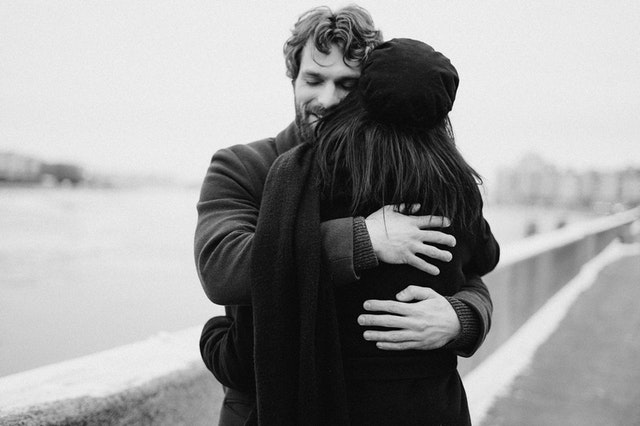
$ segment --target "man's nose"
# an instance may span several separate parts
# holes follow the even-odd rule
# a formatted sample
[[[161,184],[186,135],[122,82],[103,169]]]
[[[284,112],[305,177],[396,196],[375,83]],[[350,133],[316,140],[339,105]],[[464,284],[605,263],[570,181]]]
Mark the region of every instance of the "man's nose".
[[[338,104],[342,100],[340,92],[335,84],[329,84],[324,85],[322,89],[317,98],[318,103],[326,109],[330,108]]]

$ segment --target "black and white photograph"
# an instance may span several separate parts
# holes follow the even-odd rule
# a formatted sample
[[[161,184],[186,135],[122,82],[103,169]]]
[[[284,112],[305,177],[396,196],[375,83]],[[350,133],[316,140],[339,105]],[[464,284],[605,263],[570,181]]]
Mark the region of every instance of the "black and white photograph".
[[[633,1],[404,1],[362,0],[357,2],[170,0],[0,0],[0,425],[476,426],[635,425],[640,421],[640,5]]]

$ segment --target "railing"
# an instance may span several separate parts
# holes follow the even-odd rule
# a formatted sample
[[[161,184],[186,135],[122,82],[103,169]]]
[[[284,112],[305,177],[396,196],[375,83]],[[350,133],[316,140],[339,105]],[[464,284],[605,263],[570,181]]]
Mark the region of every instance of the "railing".
[[[0,425],[102,424],[208,425],[216,422],[222,394],[221,388],[204,368],[197,349],[200,327],[176,333],[159,335],[147,340],[96,354],[0,378]],[[616,238],[627,239],[633,222],[640,218],[640,208],[588,222],[572,225],[560,230],[540,235],[503,247],[500,266],[486,278],[494,303],[492,330],[482,347],[474,357],[461,360],[460,370],[463,375],[477,365],[505,341],[548,299],[577,273],[583,265]]]

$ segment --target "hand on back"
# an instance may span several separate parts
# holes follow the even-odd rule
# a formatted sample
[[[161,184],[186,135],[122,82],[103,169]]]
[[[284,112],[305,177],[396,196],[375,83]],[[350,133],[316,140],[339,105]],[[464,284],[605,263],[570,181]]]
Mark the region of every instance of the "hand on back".
[[[396,295],[397,301],[389,300],[367,300],[364,304],[364,309],[371,313],[363,314],[358,317],[358,324],[367,327],[389,327],[390,331],[374,330],[366,330],[363,335],[366,341],[375,341],[378,349],[389,350],[407,350],[411,349],[428,350],[440,348],[458,336],[461,330],[461,325],[454,309],[446,298],[429,288],[411,285]]]
[[[445,245],[451,247],[455,246],[456,242],[454,237],[436,229],[450,226],[449,219],[438,216],[420,216],[406,215],[399,212],[396,206],[388,205],[378,210],[367,217],[365,221],[374,251],[379,261],[391,264],[407,264],[433,275],[438,275],[440,271],[437,267],[417,255],[421,254],[429,258],[447,262],[453,257],[449,251],[437,248],[433,244]],[[409,212],[418,212],[420,205],[411,205]]]

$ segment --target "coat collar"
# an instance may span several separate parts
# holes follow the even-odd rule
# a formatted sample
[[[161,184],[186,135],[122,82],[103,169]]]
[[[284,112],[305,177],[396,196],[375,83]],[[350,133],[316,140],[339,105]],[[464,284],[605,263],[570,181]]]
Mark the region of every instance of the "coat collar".
[[[302,143],[303,141],[302,137],[298,128],[295,122],[292,122],[283,130],[277,135],[275,139],[276,147],[278,155],[279,155]]]

